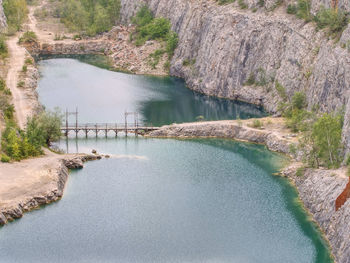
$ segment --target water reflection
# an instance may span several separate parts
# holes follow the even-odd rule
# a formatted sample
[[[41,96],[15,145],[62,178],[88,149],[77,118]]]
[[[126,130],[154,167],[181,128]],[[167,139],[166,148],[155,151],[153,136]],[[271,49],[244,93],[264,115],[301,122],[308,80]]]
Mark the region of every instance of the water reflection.
[[[124,111],[136,111],[140,113],[140,120],[157,126],[166,124],[196,121],[200,115],[206,120],[215,120],[258,117],[267,115],[262,108],[246,103],[210,97],[194,92],[186,88],[183,80],[171,77],[155,77],[130,75],[106,70],[83,63],[73,59],[62,59],[47,59],[39,62],[42,77],[39,84],[40,101],[50,108],[57,106],[63,109],[74,109],[79,104],[80,121],[87,122],[124,122]]]

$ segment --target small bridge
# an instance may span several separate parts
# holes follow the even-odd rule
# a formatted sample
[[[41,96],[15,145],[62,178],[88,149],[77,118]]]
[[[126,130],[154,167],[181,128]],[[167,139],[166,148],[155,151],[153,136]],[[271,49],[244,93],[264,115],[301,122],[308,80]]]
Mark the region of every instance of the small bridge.
[[[113,124],[105,123],[101,124],[95,123],[96,124],[90,123],[84,124],[78,124],[63,126],[61,128],[62,133],[67,137],[70,132],[74,132],[77,137],[80,132],[84,133],[87,138],[90,131],[91,132],[96,134],[96,138],[100,132],[104,133],[107,138],[109,132],[113,132],[116,137],[119,133],[123,133],[127,136],[129,132],[130,133],[134,133],[136,135],[142,135],[148,132],[153,131],[159,129],[159,127],[155,127],[142,125],[140,126],[136,125],[132,125],[128,126],[127,124]]]
[[[96,138],[100,132],[104,133],[107,138],[109,132],[113,132],[117,136],[121,131],[126,136],[130,133],[134,133],[136,136],[140,134],[142,135],[151,131],[159,129],[159,127],[155,127],[151,125],[148,126],[143,124],[139,125],[138,116],[137,112],[124,112],[125,119],[125,123],[78,123],[78,109],[73,112],[68,112],[67,109],[65,114],[66,116],[65,121],[60,128],[62,133],[66,136],[68,136],[70,132],[74,132],[77,137],[80,132],[84,133],[87,138],[90,131],[91,132],[96,134]],[[75,115],[75,123],[70,125],[68,119],[70,115]],[[128,125],[128,118],[129,114],[134,116],[134,121]]]

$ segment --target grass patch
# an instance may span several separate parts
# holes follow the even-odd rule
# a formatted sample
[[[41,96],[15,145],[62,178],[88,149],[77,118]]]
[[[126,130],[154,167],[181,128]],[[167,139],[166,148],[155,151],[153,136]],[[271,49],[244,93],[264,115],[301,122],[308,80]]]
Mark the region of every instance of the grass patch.
[[[219,5],[223,5],[233,3],[236,1],[234,0],[216,0],[216,3],[217,1]]]
[[[241,9],[247,9],[248,7],[248,5],[243,1],[245,0],[238,0],[238,4]]]
[[[315,21],[318,29],[325,29],[328,35],[332,37],[332,38],[336,38],[339,39],[342,33],[348,24],[349,20],[347,15],[344,11],[340,10],[330,9],[326,9],[322,6],[321,8],[314,18]]]
[[[37,37],[35,33],[36,32],[30,31],[25,32],[20,38],[19,41],[20,44],[29,44],[37,42]]]

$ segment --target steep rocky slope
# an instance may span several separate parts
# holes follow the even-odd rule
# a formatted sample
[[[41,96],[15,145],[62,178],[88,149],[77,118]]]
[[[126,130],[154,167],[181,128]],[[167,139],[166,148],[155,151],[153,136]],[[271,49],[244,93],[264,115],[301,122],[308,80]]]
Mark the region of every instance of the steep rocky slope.
[[[5,28],[7,27],[6,19],[3,8],[2,4],[3,0],[0,0],[0,31],[1,31]]]
[[[346,111],[345,120],[344,139],[348,149],[350,149],[350,101],[348,103],[350,79],[350,53],[346,47],[350,38],[350,27],[346,29],[338,43],[328,39],[323,31],[316,31],[314,23],[307,23],[285,12],[286,6],[281,6],[270,12],[276,3],[272,1],[265,1],[265,8],[260,8],[256,13],[249,9],[241,10],[234,4],[219,6],[214,1],[204,0],[122,0],[122,22],[127,23],[142,3],[146,3],[157,16],[164,16],[171,20],[174,29],[179,35],[179,44],[171,64],[171,74],[185,78],[189,87],[197,91],[207,94],[234,99],[238,99],[257,104],[262,104],[271,112],[276,111],[280,99],[274,85],[277,81],[284,86],[290,97],[297,91],[305,91],[310,106],[319,105],[321,110],[328,111],[338,110],[345,106]],[[260,79],[264,79],[267,84],[260,86],[245,86],[244,84],[251,74]],[[314,0],[312,4],[312,12],[316,12],[320,5],[320,1]],[[246,2],[250,8],[256,6],[258,1],[250,0]],[[194,61],[193,65],[183,66],[183,60]],[[323,0],[325,6],[330,6],[331,1]],[[339,6],[345,6],[344,1],[339,1]]]

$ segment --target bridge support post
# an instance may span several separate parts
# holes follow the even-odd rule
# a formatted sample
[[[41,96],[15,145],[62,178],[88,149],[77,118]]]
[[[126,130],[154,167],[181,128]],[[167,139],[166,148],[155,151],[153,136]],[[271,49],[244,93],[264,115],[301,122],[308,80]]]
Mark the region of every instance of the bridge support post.
[[[95,128],[96,138],[98,137],[98,133],[97,124],[95,124]]]
[[[66,108],[66,125],[65,136],[68,137],[68,111]]]
[[[78,108],[76,108],[76,113],[75,111],[76,119],[76,131],[75,129],[76,133],[76,139],[78,136]]]
[[[125,112],[125,136],[127,136],[127,118],[128,114],[129,113]]]

